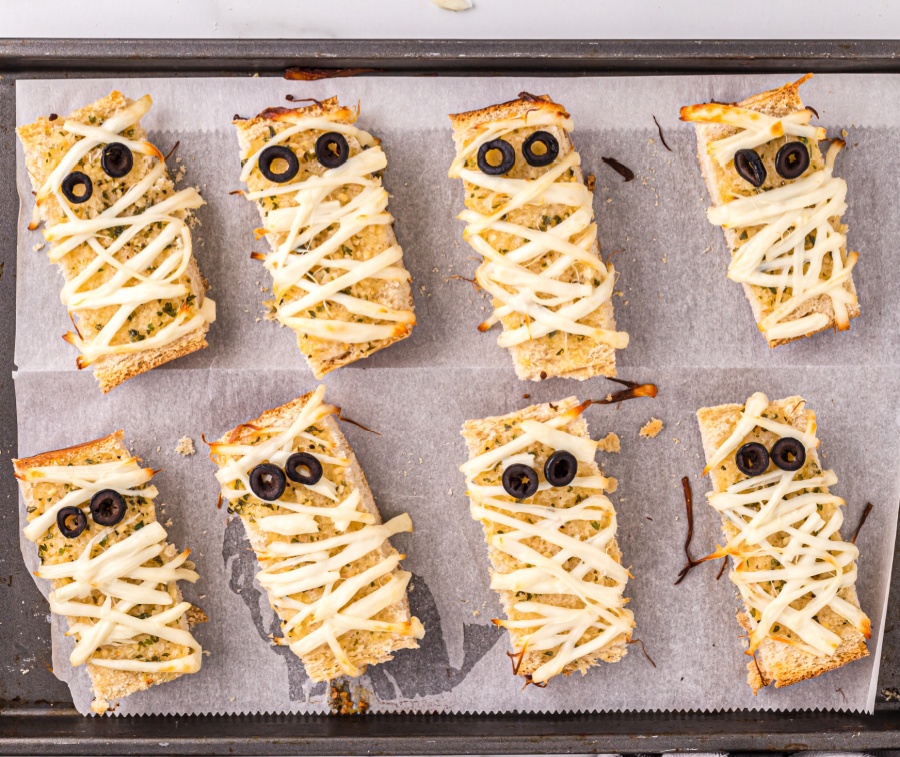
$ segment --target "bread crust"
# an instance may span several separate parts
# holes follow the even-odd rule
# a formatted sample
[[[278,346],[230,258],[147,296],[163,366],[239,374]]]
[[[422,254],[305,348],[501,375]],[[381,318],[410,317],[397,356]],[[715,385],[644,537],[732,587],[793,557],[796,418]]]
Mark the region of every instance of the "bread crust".
[[[141,672],[111,669],[86,662],[86,668],[89,676],[94,697],[91,708],[94,713],[102,714],[115,708],[116,702],[131,694],[180,677],[184,673]],[[98,458],[114,459],[118,455],[132,456],[123,441],[123,430],[118,430],[104,437],[65,448],[45,452],[30,457],[12,460],[16,477],[22,477],[32,468],[51,466],[84,465]],[[33,500],[32,493],[37,485],[20,480],[20,488],[27,507],[41,508],[41,503]],[[168,586],[175,605],[183,601],[182,593],[176,582]],[[161,639],[157,644],[161,650],[176,653],[181,647]],[[186,615],[179,619],[178,628],[187,631],[191,624]],[[194,608],[193,616],[199,623],[206,619],[200,608]],[[168,543],[163,556],[174,557],[176,553],[174,546]],[[60,588],[64,583],[55,580],[50,582],[52,589]],[[78,620],[66,617],[70,627]],[[154,507],[151,522],[156,520]],[[104,645],[98,651],[107,649]]]
[[[407,635],[353,631],[339,638],[353,646],[347,652],[352,663],[361,669],[392,660],[395,650],[419,648],[417,638]],[[363,471],[356,456],[333,417],[327,416],[315,424],[323,427],[334,446],[335,455],[348,459],[347,476],[352,486],[361,493],[360,509],[371,514],[377,524],[382,524],[382,519]],[[255,432],[253,427],[264,427],[272,423],[291,423],[312,397],[312,391],[278,407],[265,411],[255,418],[223,434],[217,442],[251,443]],[[323,644],[308,654],[299,656],[309,677],[315,682],[328,681],[345,675],[335,655],[327,645]],[[274,539],[260,528],[253,517],[242,511],[240,515],[253,550],[259,554]],[[408,596],[404,595],[403,599],[389,606],[375,617],[389,622],[408,623],[411,619]],[[377,563],[398,553],[388,540],[370,554]],[[270,596],[270,606],[283,622],[289,620],[293,614],[276,609]]]
[[[295,108],[271,107],[250,118],[237,117],[232,121],[236,128],[242,161],[258,149],[261,139],[282,124],[288,126],[299,118],[307,116],[328,115],[338,123],[355,124],[359,111],[339,104],[335,96],[322,101]],[[360,343],[347,343],[322,339],[297,331],[298,346],[304,354],[316,378],[320,379],[335,369],[367,357],[411,335],[413,324],[398,323],[394,335],[390,338]],[[376,300],[394,310],[415,311],[409,281],[374,280],[370,278],[363,281]],[[379,248],[386,249],[398,243],[393,223],[363,230],[373,237],[383,233],[383,237],[377,240]],[[258,190],[269,185],[268,181],[251,174],[247,185],[250,190]],[[265,235],[274,251],[281,241],[279,234],[270,233]],[[356,138],[350,137],[348,141],[352,155],[361,149]],[[264,224],[266,211],[261,201],[255,201]],[[402,259],[392,265],[404,268]],[[358,259],[358,251],[353,256]]]
[[[577,341],[572,337],[563,344],[563,334],[558,340],[549,335],[508,348],[513,360],[518,379],[536,381],[552,377],[561,377],[584,380],[597,376],[616,377],[615,349],[609,345],[591,340]],[[455,146],[458,152],[475,137],[482,126],[490,122],[521,117],[532,112],[543,112],[563,118],[569,117],[563,106],[555,102],[547,95],[533,96],[523,92],[518,99],[466,112],[450,115]],[[589,316],[591,324],[614,332],[616,326],[612,301],[608,300]],[[543,127],[559,140],[559,156],[563,157],[576,149],[566,130],[555,127]],[[602,261],[599,243],[595,235],[589,251]],[[577,182],[585,184],[584,175],[581,166],[574,166],[573,171]],[[464,181],[467,207],[472,185]],[[524,137],[539,128],[533,127],[519,130]]]
[[[557,402],[533,405],[505,415],[469,420],[464,423],[461,433],[467,445],[470,460],[482,454],[489,444],[492,448],[513,439],[511,428],[525,420],[546,421],[580,404],[574,396]],[[583,674],[601,661],[611,663],[619,661],[627,654],[627,645],[631,637],[630,633],[620,635],[594,653],[583,656],[567,664],[562,672],[565,677],[577,671]],[[488,549],[491,565],[491,575],[509,573],[523,566],[510,556],[489,545]],[[547,660],[541,651],[526,651],[517,664],[514,660],[514,671],[527,679]],[[522,600],[515,591],[499,590],[499,594],[506,618],[514,621],[531,617],[516,610],[515,605]],[[584,607],[570,596],[558,594],[534,594],[536,600],[568,607]],[[571,434],[590,439],[585,418],[580,414],[561,429]],[[509,628],[508,632],[514,649],[521,649],[525,638],[528,634],[527,629]],[[614,537],[608,544],[607,554],[620,564],[623,556]],[[593,534],[586,523],[574,535],[582,541]],[[495,530],[489,522],[482,521],[486,540],[489,541]],[[588,475],[603,476],[599,466],[594,461],[589,468]],[[565,494],[559,493],[557,506],[572,506]],[[479,503],[471,495],[470,500],[474,505]],[[549,546],[544,544],[542,550]]]
[[[724,169],[715,162],[707,151],[708,144],[737,132],[737,128],[719,124],[695,123],[698,160],[711,201],[716,208],[727,203],[730,198]],[[753,95],[735,105],[780,118],[805,108],[798,89],[812,76],[808,75],[796,81],[785,84],[781,87]],[[765,335],[768,346],[772,348],[812,336],[817,333],[835,328],[834,309],[830,298],[823,294],[809,300],[792,312],[787,322],[815,313],[825,313],[829,318],[828,323],[821,328],[800,336],[778,339],[772,339]],[[760,295],[759,288],[743,282],[742,286],[757,324],[767,315],[767,306]],[[732,256],[740,243],[737,229],[722,228]],[[847,307],[850,320],[861,314],[858,300]],[[822,158],[818,145],[812,143],[809,147],[813,160]],[[845,289],[855,296],[857,293],[852,275],[845,284]],[[838,230],[843,227],[839,219],[831,219],[832,226]],[[846,256],[847,250],[845,244],[841,249],[841,253]]]
[[[100,122],[131,105],[133,101],[125,97],[121,92],[113,91],[109,95],[75,111],[66,117],[43,117],[30,124],[18,127],[16,131],[22,143],[27,167],[33,189],[39,191],[58,163],[58,158],[51,163],[45,162],[47,153],[59,154],[61,148],[75,143],[76,139],[64,131],[63,126],[66,120],[73,120],[85,124]],[[93,362],[94,373],[102,392],[106,393],[128,379],[150,370],[155,367],[208,346],[205,336],[210,325],[205,322],[202,326],[165,345],[128,353],[103,355]],[[199,270],[196,260],[192,255],[186,273],[187,284],[198,305],[203,302],[208,287]],[[42,221],[49,226],[63,218],[62,212],[52,197],[38,207]],[[65,259],[59,262],[59,267],[67,281],[74,276],[74,268],[66,266]],[[83,329],[92,319],[92,310],[78,315],[78,325]],[[171,192],[174,186],[166,171],[158,191],[162,189]],[[139,122],[135,127],[135,139],[147,138]],[[69,256],[78,254],[74,250]]]
[[[772,683],[778,688],[816,677],[869,654],[864,635],[848,624],[843,623],[828,607],[819,616],[821,624],[841,637],[842,642],[831,657],[815,657],[791,644],[768,637],[762,641],[754,658],[747,663],[748,683],[755,694],[762,688]],[[719,406],[700,409],[697,413],[705,455],[708,462],[723,443],[732,433],[743,411],[743,404],[727,404]],[[812,412],[805,408],[805,400],[797,395],[769,403],[766,413],[780,413],[790,425],[802,431],[806,429]],[[715,491],[721,491],[733,482],[733,471],[716,468],[710,472]],[[841,591],[842,597],[858,608],[859,602],[855,586]],[[749,634],[752,627],[746,609],[737,613],[738,624]],[[740,532],[723,517],[723,532],[728,542]],[[759,441],[765,442],[767,438],[757,429],[740,442]],[[808,454],[807,460],[819,465],[818,453],[812,449]]]

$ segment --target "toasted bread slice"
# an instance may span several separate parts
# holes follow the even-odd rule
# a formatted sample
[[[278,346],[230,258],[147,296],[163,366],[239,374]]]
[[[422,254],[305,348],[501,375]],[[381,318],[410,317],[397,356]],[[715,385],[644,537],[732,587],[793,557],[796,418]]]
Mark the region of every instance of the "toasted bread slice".
[[[559,674],[584,673],[599,661],[616,662],[625,655],[635,621],[623,595],[629,572],[623,567],[616,537],[616,510],[603,492],[614,492],[616,480],[604,478],[594,459],[597,443],[590,438],[582,412],[588,406],[571,397],[559,402],[534,405],[507,415],[466,421],[462,430],[471,458],[459,468],[465,473],[472,517],[483,524],[492,568],[492,586],[500,595],[507,619],[493,622],[508,629],[513,648],[514,672],[539,686]],[[521,479],[521,473],[531,477],[535,491],[513,489],[522,499],[509,495],[504,478]]]
[[[697,414],[714,493],[709,495],[712,504],[723,516],[723,530],[727,542],[710,557],[731,556],[734,568],[731,576],[741,592],[746,609],[737,618],[751,640],[747,654],[755,654],[748,664],[748,682],[754,693],[771,682],[780,687],[811,678],[868,655],[865,641],[870,635],[870,620],[860,611],[855,585],[857,548],[840,540],[843,500],[830,494],[827,488],[837,480],[832,471],[823,471],[816,451],[815,416],[801,397],[794,396],[772,402],[758,392],[744,405],[732,404],[700,409]],[[774,443],[788,436],[805,446],[805,462],[797,472],[783,471],[771,462],[764,472],[751,477],[738,470],[735,453],[748,443],[761,443],[775,459]],[[805,571],[813,560],[822,565],[822,576],[839,564],[844,578],[838,591],[823,590],[822,583],[790,576],[791,572]],[[760,516],[760,530],[780,520],[795,531],[775,530],[764,541],[754,538],[747,523]],[[797,534],[803,530],[828,537],[828,552],[807,547]],[[824,597],[828,602],[810,619],[799,618],[811,601],[822,601]],[[775,612],[782,591],[799,592],[786,610]],[[772,494],[775,487],[788,487],[786,500]],[[810,582],[811,591],[803,592],[802,579]],[[728,498],[743,492],[743,501]],[[769,515],[758,516],[767,507]],[[761,495],[755,501],[751,492]],[[759,419],[766,427],[754,424]]]
[[[25,537],[36,543],[41,565],[37,575],[51,580],[50,610],[64,614],[77,644],[70,658],[73,664],[86,663],[94,695],[92,710],[102,714],[128,695],[200,670],[203,650],[189,632],[190,624],[206,617],[183,599],[177,580],[197,581],[198,576],[187,559],[188,549],[180,554],[166,539],[166,532],[157,520],[153,501],[158,490],[149,482],[155,471],[140,468],[123,443],[121,430],[104,438],[67,448],[13,461],[28,514]],[[122,518],[112,526],[103,526],[94,519],[92,500],[109,489],[120,494],[123,503]],[[76,536],[63,534],[58,521],[61,517],[65,526],[78,525],[74,507],[81,512],[86,525]],[[128,564],[136,555],[147,558],[137,564]],[[114,626],[103,618],[116,618]],[[103,578],[97,577],[102,564]]]
[[[262,570],[257,576],[282,622],[283,637],[275,642],[288,645],[300,657],[310,678],[316,682],[361,675],[367,666],[389,661],[397,649],[418,648],[417,640],[425,634],[421,622],[410,614],[406,590],[411,574],[398,568],[402,558],[387,540],[391,535],[413,529],[408,514],[399,515],[384,525],[360,465],[333,417],[340,409],[323,403],[324,386],[315,391],[269,411],[227,433],[211,445],[211,459],[219,465],[218,477],[229,511],[240,515]],[[250,482],[261,464],[285,484],[281,494],[267,501],[257,496]],[[307,483],[292,479],[298,475]]]
[[[615,331],[612,297],[615,278],[614,266],[602,262],[593,215],[593,194],[585,185],[580,159],[568,134],[574,126],[564,108],[546,96],[536,97],[524,93],[514,101],[451,116],[457,155],[448,175],[463,179],[466,210],[459,217],[469,223],[464,236],[484,260],[475,273],[478,284],[491,295],[494,312],[478,329],[484,331],[500,321],[504,329],[497,342],[510,350],[519,379],[536,380],[559,376],[582,380],[596,376],[616,376],[615,351],[628,345],[628,334]],[[499,139],[507,144],[509,167],[501,176],[497,167],[490,176],[482,171],[478,160],[491,160],[496,151],[484,146]],[[533,163],[525,160],[526,149]]]
[[[380,178],[387,161],[377,139],[354,126],[359,112],[339,105],[335,97],[296,109],[268,108],[254,118],[235,120],[248,199],[255,200],[263,223],[256,236],[266,235],[272,251],[267,255],[254,253],[272,273],[275,312],[280,322],[292,328],[316,378],[371,354],[410,335],[415,321],[410,281],[392,225],[394,219],[387,210],[388,196]],[[326,168],[317,156],[318,143],[326,158],[339,165]],[[269,169],[272,179],[262,173],[268,162],[269,149],[276,158]],[[296,162],[292,173],[277,151]]]
[[[159,150],[147,141],[139,119],[152,107],[149,95],[133,102],[117,91],[63,118],[52,115],[16,129],[24,147],[26,164],[36,196],[33,228],[42,220],[50,261],[58,263],[66,282],[61,294],[76,329],[63,337],[79,349],[78,368],[91,366],[104,394],[130,377],[207,346],[205,336],[215,316],[214,302],[205,297],[207,287],[191,251],[191,211],[204,203],[193,187],[176,192]]]
[[[847,184],[831,175],[833,160],[844,142],[835,139],[827,156],[823,156],[818,142],[825,138],[825,130],[807,125],[814,112],[804,107],[798,88],[812,76],[808,75],[795,82],[750,97],[732,106],[716,103],[682,107],[681,119],[695,122],[700,166],[712,203],[719,211],[710,210],[710,221],[722,224],[733,259],[728,278],[741,282],[759,328],[772,348],[828,329],[845,330],[860,311],[852,270],[858,253],[848,253],[845,236],[847,228],[841,221]],[[767,251],[784,242],[795,225],[779,226],[783,219],[749,213],[738,204],[742,198],[772,199],[767,193],[803,181],[809,183],[818,172],[826,181],[805,191],[811,199],[806,215],[812,218],[815,205],[824,208],[821,192],[827,190],[827,199],[837,199],[832,207],[839,211],[816,218],[809,234],[798,233],[798,241],[805,247],[804,268],[822,268],[818,276],[811,276],[799,288],[789,266],[779,282]],[[716,150],[742,132],[758,128],[759,139],[748,139],[744,148],[756,152],[765,170],[765,180],[757,187],[737,173],[733,157],[724,163],[716,158]],[[776,157],[787,142],[801,143],[809,156],[809,167],[795,178],[783,178],[776,166]],[[771,243],[759,252],[759,265],[738,266],[739,253],[757,259],[757,251],[750,255],[750,243],[761,233],[755,244],[771,231]],[[794,253],[793,245],[778,254],[779,262],[788,267]],[[793,117],[793,134],[783,133],[787,120],[778,120]],[[753,121],[754,112],[771,118],[763,123]],[[825,254],[815,253],[817,236],[820,249],[830,248]],[[742,116],[734,108],[745,109]]]

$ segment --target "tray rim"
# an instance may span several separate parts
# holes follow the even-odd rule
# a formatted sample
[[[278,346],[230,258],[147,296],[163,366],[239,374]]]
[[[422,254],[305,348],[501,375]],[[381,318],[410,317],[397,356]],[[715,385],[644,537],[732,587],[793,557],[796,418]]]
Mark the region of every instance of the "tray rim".
[[[574,715],[375,715],[350,719],[325,716],[232,716],[85,718],[73,710],[0,702],[0,754],[164,754],[172,751],[211,754],[358,754],[372,752],[403,754],[593,752],[656,752],[684,749],[718,751],[873,750],[900,747],[900,706],[878,702],[875,714],[797,712],[609,713]],[[319,69],[368,68],[371,74],[406,75],[662,75],[788,72],[900,73],[900,40],[599,40],[199,40],[186,38],[146,40],[66,39],[0,39],[0,74],[9,79],[54,76],[162,76],[281,75],[290,66]],[[12,354],[2,356],[11,366]]]

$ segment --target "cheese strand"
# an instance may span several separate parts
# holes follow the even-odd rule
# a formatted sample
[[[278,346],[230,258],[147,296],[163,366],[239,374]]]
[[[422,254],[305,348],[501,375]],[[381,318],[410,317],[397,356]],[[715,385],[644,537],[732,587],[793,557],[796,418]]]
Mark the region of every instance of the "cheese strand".
[[[153,104],[150,96],[144,96],[95,127],[67,119],[62,130],[81,137],[65,154],[37,193],[35,211],[52,196],[66,217],[44,231],[45,238],[53,244],[50,253],[51,262],[60,262],[70,253],[90,250],[94,256],[62,287],[61,300],[70,313],[83,313],[115,306],[116,310],[95,335],[85,338],[78,329],[64,338],[80,350],[79,367],[84,368],[102,357],[162,348],[215,320],[215,302],[205,297],[197,309],[182,305],[173,318],[151,336],[114,345],[112,341],[126,325],[139,307],[155,301],[188,298],[191,293],[189,286],[181,281],[192,259],[192,240],[190,230],[181,215],[205,204],[195,188],[184,189],[136,214],[126,215],[127,210],[149,202],[149,194],[166,176],[165,163],[157,148],[148,142],[125,139],[120,133],[136,125]],[[110,143],[121,143],[135,153],[151,155],[159,159],[157,165],[108,208],[92,219],[80,219],[62,193],[62,181],[92,149]],[[108,269],[115,273],[104,282],[91,288],[90,282],[97,274]],[[116,255],[132,242],[136,252],[125,260]],[[111,238],[113,228],[119,234]],[[137,240],[147,237],[143,245]]]
[[[199,577],[195,571],[184,566],[189,550],[167,558],[167,532],[159,522],[136,523],[141,514],[135,513],[118,524],[102,529],[89,540],[75,560],[42,565],[35,575],[59,584],[48,594],[51,612],[73,619],[68,634],[77,638],[69,660],[74,667],[86,663],[116,670],[153,673],[195,673],[201,668],[202,649],[190,632],[180,627],[192,605],[187,602],[174,603],[172,594],[178,580],[194,583]],[[68,487],[67,494],[25,526],[24,534],[31,542],[41,542],[50,530],[56,528],[56,515],[64,507],[79,507],[90,520],[90,499],[99,491],[111,489],[126,497],[139,497],[152,501],[158,493],[154,485],[146,486],[154,471],[139,466],[135,457],[107,463],[69,466],[55,465],[30,468],[23,476],[24,481],[34,484],[50,483]],[[137,637],[144,635],[187,648],[187,653],[174,659],[148,660],[94,656],[101,647],[143,644]],[[132,533],[106,548],[109,537],[130,528]],[[138,605],[150,610],[139,617],[129,613]]]

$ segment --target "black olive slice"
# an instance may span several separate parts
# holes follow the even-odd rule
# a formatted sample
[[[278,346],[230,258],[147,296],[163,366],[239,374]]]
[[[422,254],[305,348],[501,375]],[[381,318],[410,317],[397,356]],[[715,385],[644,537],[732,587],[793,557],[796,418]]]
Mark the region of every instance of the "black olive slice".
[[[90,508],[92,519],[101,526],[114,526],[124,518],[126,510],[125,500],[119,492],[110,489],[100,491],[93,495],[90,504]]]
[[[545,131],[536,131],[525,140],[522,146],[522,153],[524,158],[528,164],[534,167],[541,167],[549,165],[558,157],[559,151],[559,142],[553,135]],[[534,144],[540,144],[544,146],[544,151],[538,154],[533,151]]]
[[[785,437],[778,440],[773,446],[771,452],[771,458],[774,465],[783,470],[789,472],[796,471],[803,467],[806,459],[806,452],[805,447],[801,441],[791,437]]]
[[[299,160],[292,150],[279,144],[265,148],[258,159],[258,166],[260,171],[266,179],[278,183],[284,183],[292,179],[299,171]],[[277,173],[272,170],[272,164],[277,160],[282,160],[287,164],[284,171]]]
[[[482,172],[487,175],[503,175],[513,168],[515,161],[515,152],[513,146],[508,142],[502,139],[497,138],[482,145],[479,149],[477,157],[477,165]],[[493,151],[499,151],[501,158],[499,164],[493,165],[488,161],[487,156]]]
[[[82,510],[78,507],[64,507],[58,511],[56,520],[59,530],[66,538],[73,539],[77,537],[85,530],[87,523],[87,519]]]
[[[735,456],[735,461],[738,468],[741,472],[749,476],[754,477],[760,475],[766,471],[769,465],[769,453],[761,443],[753,442],[745,444],[739,448]]]
[[[795,179],[804,173],[809,166],[810,162],[810,156],[807,147],[802,143],[798,141],[788,142],[779,149],[776,155],[775,166],[777,173],[785,179]]]
[[[286,480],[284,472],[274,464],[265,463],[256,466],[251,471],[249,477],[250,488],[259,499],[266,501],[274,501],[280,498],[286,489]]]
[[[736,152],[734,158],[734,163],[736,172],[749,183],[755,187],[759,187],[764,183],[767,176],[767,171],[759,155],[753,149],[743,149]]]
[[[121,178],[125,176],[132,170],[134,161],[132,152],[126,145],[119,143],[110,143],[105,146],[102,152],[101,159],[101,166],[105,173],[112,178]]]
[[[61,189],[64,196],[73,204],[79,204],[89,200],[93,192],[93,186],[90,177],[78,170],[67,175],[63,180],[61,184]],[[75,191],[80,187],[80,192]]]
[[[349,146],[344,136],[337,132],[329,132],[320,136],[316,141],[315,150],[318,161],[324,167],[330,169],[334,169],[346,163],[349,157]]]
[[[546,480],[554,487],[566,486],[575,478],[577,471],[577,460],[571,453],[565,450],[560,450],[553,453],[547,460],[544,467],[544,472]]]
[[[315,457],[308,453],[294,453],[288,459],[285,465],[285,473],[290,480],[299,483],[306,485],[314,485],[322,478],[323,472],[323,468],[320,461]]]
[[[537,473],[529,466],[522,464],[514,464],[507,467],[504,471],[502,478],[502,484],[505,491],[511,496],[519,500],[528,498],[532,496],[537,492],[539,484]]]

